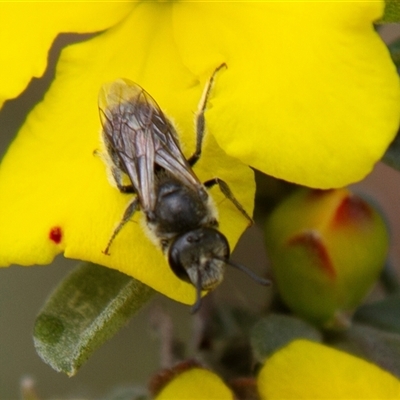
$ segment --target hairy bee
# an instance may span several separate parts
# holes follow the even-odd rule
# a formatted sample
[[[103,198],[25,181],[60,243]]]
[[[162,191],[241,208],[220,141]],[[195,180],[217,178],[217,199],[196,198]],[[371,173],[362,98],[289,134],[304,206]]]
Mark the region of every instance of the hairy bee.
[[[223,193],[252,224],[252,219],[236,199],[227,184],[217,177],[201,183],[192,168],[201,156],[203,138],[205,131],[205,121],[204,114],[208,98],[217,72],[224,64],[216,69],[205,88],[196,117],[196,127],[197,139],[195,153],[187,160],[180,149],[177,132],[172,123],[165,115],[156,102],[140,85],[126,79],[120,79],[103,86],[100,93],[99,106],[102,128],[102,138],[108,159],[108,166],[118,188],[121,192],[134,194],[119,224],[114,231],[104,252],[108,255],[111,244],[119,232],[136,211],[140,210],[144,213],[146,224],[165,255],[173,272],[180,278],[194,285],[197,293],[197,298],[192,310],[197,311],[201,303],[201,290],[210,291],[220,284],[227,264],[237,267],[245,272],[262,285],[270,282],[259,277],[246,268],[230,261],[230,249],[227,239],[218,229],[218,222],[207,189],[217,184]],[[131,184],[124,185],[126,175]]]

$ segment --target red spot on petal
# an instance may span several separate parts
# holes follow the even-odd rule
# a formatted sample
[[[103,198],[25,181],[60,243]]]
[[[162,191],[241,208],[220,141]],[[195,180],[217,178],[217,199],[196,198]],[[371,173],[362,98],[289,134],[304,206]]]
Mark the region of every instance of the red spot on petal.
[[[49,233],[49,239],[55,243],[58,244],[61,242],[62,238],[62,229],[59,227],[52,227]]]
[[[334,226],[341,226],[351,224],[357,225],[371,220],[373,212],[369,205],[361,198],[355,195],[351,195],[344,197],[342,201],[338,207],[336,211],[332,221]]]
[[[333,264],[326,248],[324,244],[320,235],[314,231],[310,230],[297,235],[291,238],[288,243],[291,246],[301,246],[312,255],[315,261],[315,266],[321,269],[325,272],[332,278],[336,278],[336,272]]]

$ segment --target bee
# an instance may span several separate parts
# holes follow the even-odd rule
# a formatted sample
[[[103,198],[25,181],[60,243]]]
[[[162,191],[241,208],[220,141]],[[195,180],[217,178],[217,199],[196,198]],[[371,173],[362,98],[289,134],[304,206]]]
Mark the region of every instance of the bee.
[[[180,147],[177,131],[169,118],[165,115],[156,102],[141,86],[127,79],[119,79],[102,87],[99,97],[99,108],[102,127],[102,140],[104,145],[109,171],[118,189],[123,193],[135,194],[128,205],[121,220],[112,234],[103,253],[108,254],[112,243],[122,228],[131,218],[135,212],[140,210],[144,215],[146,226],[167,258],[171,269],[177,277],[194,285],[196,292],[196,300],[191,312],[197,311],[201,304],[201,291],[211,291],[223,281],[225,266],[230,265],[242,270],[260,284],[267,285],[269,281],[261,278],[245,267],[230,261],[230,248],[226,237],[219,231],[216,213],[207,189],[217,185],[225,196],[234,204],[240,213],[252,223],[252,219],[234,196],[226,182],[217,177],[201,183],[192,168],[200,158],[205,130],[205,112],[208,99],[217,73],[225,64],[214,71],[204,90],[199,106],[195,122],[197,138],[195,153],[186,159]]]

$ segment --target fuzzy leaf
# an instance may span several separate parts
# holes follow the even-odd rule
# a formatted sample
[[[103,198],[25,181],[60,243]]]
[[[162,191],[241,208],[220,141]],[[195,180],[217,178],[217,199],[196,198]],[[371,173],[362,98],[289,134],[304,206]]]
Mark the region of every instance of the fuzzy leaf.
[[[370,304],[365,305],[359,308],[355,314],[354,319],[363,323],[371,325],[389,332],[400,334],[400,294],[396,294],[384,300]]]
[[[254,327],[251,334],[251,342],[255,356],[260,362],[264,361],[266,357],[288,344],[293,340],[301,338],[310,340],[316,342],[321,342],[322,336],[318,330],[311,325],[304,321],[292,316],[275,314],[272,314],[267,317],[259,321]]]
[[[348,330],[337,335],[330,344],[339,349],[348,352],[365,359],[392,373],[392,374],[400,378],[400,335],[395,333],[391,333],[365,325],[355,323]]]
[[[64,372],[70,376],[74,375],[96,349],[119,330],[149,299],[154,292],[151,288],[120,272],[90,263],[84,263],[79,266],[68,275],[53,292],[36,319],[34,330],[34,341],[36,349],[42,359],[56,370]]]

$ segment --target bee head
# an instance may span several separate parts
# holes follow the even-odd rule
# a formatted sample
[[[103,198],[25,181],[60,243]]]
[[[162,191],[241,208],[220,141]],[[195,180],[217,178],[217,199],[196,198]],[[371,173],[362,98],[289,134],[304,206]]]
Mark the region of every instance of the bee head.
[[[215,229],[211,228],[199,228],[178,236],[170,246],[168,256],[170,266],[174,273],[181,279],[193,284],[199,291],[206,290],[211,290],[220,284],[223,278],[225,265],[224,259],[229,259],[230,251],[228,242],[224,235]]]
[[[244,272],[257,282],[263,285],[269,285],[270,281],[259,277],[247,268],[239,264],[234,263],[229,260],[230,252],[229,244],[224,235],[215,229],[211,228],[200,228],[185,233],[177,237],[170,246],[168,254],[168,258],[169,264],[174,273],[181,279],[194,285],[196,289],[197,295],[196,301],[192,309],[192,313],[196,312],[200,307],[201,303],[201,292],[212,290],[222,282],[226,265],[230,265]]]

